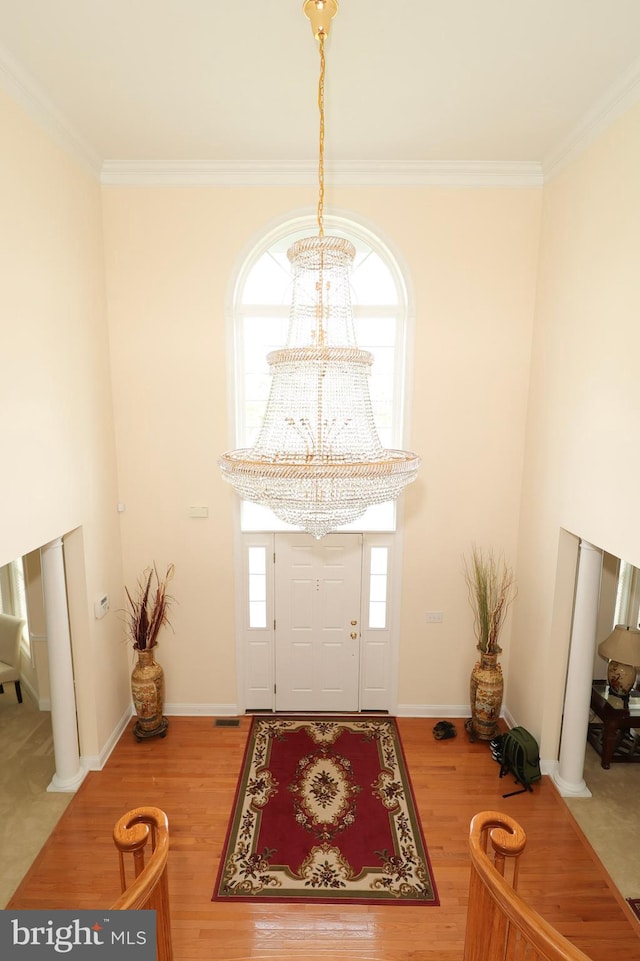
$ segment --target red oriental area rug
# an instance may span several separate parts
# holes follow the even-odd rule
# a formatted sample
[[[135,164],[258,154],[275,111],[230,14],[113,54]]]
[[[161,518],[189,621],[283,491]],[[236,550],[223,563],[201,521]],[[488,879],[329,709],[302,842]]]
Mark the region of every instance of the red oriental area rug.
[[[357,717],[257,717],[253,720],[213,899],[262,902],[323,902],[439,905],[438,898],[395,720],[387,717]]]
[[[631,898],[626,899],[640,922],[640,899]]]

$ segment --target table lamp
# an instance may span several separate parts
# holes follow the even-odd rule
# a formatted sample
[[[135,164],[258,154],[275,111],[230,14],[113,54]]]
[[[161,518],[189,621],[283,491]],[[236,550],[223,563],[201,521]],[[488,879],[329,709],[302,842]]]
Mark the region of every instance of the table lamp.
[[[613,631],[598,647],[598,653],[603,657],[609,660],[607,678],[611,693],[628,701],[629,695],[634,685],[638,668],[640,664],[640,630],[635,628],[622,625],[616,625]]]

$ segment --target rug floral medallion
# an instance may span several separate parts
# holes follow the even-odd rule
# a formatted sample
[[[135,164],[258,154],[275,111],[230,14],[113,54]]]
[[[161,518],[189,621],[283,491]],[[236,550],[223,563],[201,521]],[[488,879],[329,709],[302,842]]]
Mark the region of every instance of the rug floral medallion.
[[[394,718],[273,716],[253,719],[231,821],[214,894],[214,900],[378,903],[439,905],[427,850],[415,805],[397,727]]]

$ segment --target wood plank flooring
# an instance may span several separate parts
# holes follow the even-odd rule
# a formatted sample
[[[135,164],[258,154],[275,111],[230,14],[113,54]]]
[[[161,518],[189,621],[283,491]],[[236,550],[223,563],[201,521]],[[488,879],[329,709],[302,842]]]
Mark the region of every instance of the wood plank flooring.
[[[156,805],[168,813],[170,828],[169,880],[175,961],[220,961],[224,959],[376,959],[380,961],[462,961],[469,878],[468,831],[472,815],[484,809],[505,811],[522,823],[529,840],[521,862],[520,893],[548,920],[595,961],[609,961],[614,956],[640,961],[640,925],[614,886],[550,780],[544,777],[533,793],[502,799],[513,781],[500,778],[487,744],[468,742],[461,720],[456,721],[457,738],[438,742],[431,736],[435,719],[398,719],[399,727],[441,903],[439,907],[402,906],[227,904],[211,900],[251,718],[242,717],[239,727],[215,727],[212,717],[171,717],[167,738],[138,743],[128,728],[102,772],[90,772],[7,907],[12,908],[91,908],[108,906],[119,894],[118,860],[111,836],[114,824],[125,811],[141,805]]]

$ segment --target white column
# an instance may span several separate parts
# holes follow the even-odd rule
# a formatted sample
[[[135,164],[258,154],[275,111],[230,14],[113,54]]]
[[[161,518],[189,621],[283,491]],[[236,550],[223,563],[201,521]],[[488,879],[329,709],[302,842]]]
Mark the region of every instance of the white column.
[[[562,796],[592,796],[583,778],[590,708],[590,703],[602,566],[602,552],[587,541],[581,541],[580,546],[572,629],[558,770],[552,776]]]
[[[76,712],[76,707],[63,554],[63,541],[59,538],[41,548],[42,573],[48,654],[51,709],[55,763],[55,773],[47,790],[53,792],[74,792],[81,783],[86,773],[80,767]]]

